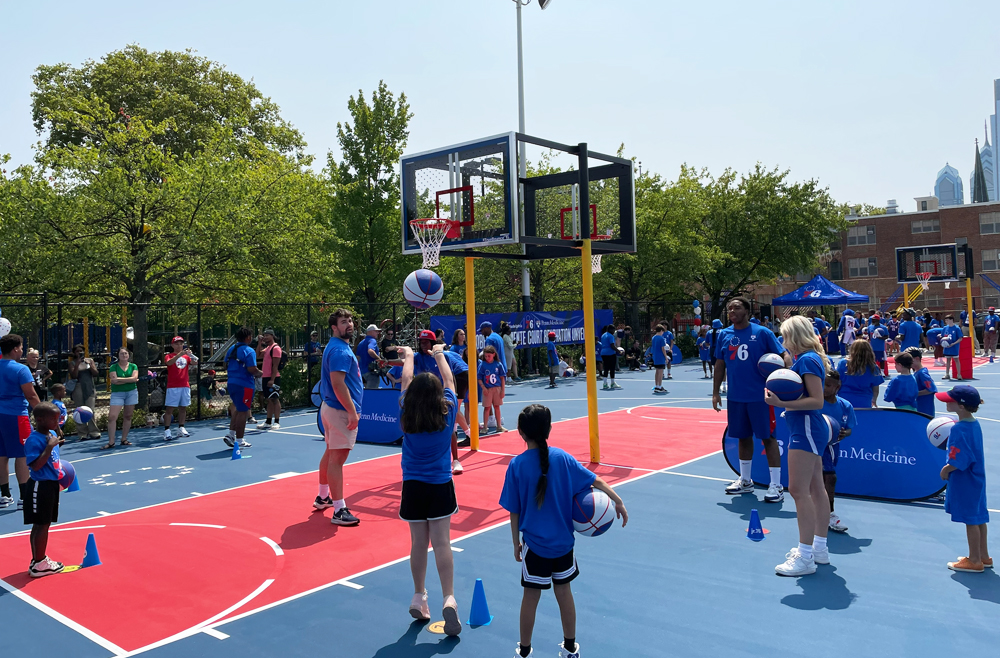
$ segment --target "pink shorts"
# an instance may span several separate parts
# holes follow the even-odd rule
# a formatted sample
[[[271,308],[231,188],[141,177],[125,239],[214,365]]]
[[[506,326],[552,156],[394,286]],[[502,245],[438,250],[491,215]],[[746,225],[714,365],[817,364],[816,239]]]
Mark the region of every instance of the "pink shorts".
[[[498,406],[502,404],[503,399],[501,386],[489,388],[485,387],[482,390],[482,395],[483,399],[482,402],[484,407]]]
[[[347,410],[337,409],[329,406],[324,402],[321,407],[320,412],[324,430],[324,437],[328,449],[353,449],[357,438],[358,428],[347,430],[348,418]]]

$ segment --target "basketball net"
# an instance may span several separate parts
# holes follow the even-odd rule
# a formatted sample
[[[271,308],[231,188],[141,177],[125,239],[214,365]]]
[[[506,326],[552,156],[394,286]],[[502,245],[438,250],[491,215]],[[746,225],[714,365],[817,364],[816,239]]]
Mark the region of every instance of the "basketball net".
[[[915,274],[921,286],[924,291],[929,291],[929,281],[932,276],[932,272],[921,272]]]
[[[592,254],[591,258],[592,260],[592,273],[594,274],[602,272],[602,254]],[[591,241],[605,240],[611,237],[602,235],[600,236],[593,236]]]
[[[457,222],[446,219],[431,218],[427,219],[416,219],[409,222],[413,234],[421,250],[423,258],[423,267],[426,268],[438,266],[440,262],[440,248],[447,234]]]

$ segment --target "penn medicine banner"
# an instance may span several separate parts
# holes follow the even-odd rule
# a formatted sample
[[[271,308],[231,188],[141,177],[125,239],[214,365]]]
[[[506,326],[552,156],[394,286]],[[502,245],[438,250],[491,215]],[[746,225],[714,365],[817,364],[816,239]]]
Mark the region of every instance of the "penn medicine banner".
[[[544,347],[548,340],[548,332],[555,332],[557,344],[581,344],[585,342],[585,332],[583,310],[550,313],[544,312],[477,314],[477,323],[488,321],[492,324],[493,331],[498,333],[501,321],[505,321],[510,325],[512,338],[517,342],[516,349]],[[443,329],[445,341],[450,342],[454,331],[465,327],[466,316],[462,315],[431,317],[431,330]],[[609,310],[595,310],[595,333],[599,337],[602,327],[613,323],[613,312]],[[483,336],[478,333],[478,327],[465,330],[476,334],[477,350],[481,350],[485,345]]]

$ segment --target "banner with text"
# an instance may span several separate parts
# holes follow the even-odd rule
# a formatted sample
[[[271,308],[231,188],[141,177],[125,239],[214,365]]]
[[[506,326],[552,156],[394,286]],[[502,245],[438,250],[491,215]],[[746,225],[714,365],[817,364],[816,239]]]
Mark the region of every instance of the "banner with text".
[[[505,321],[510,325],[512,338],[517,342],[516,349],[543,347],[548,341],[548,331],[555,331],[557,344],[581,344],[585,341],[584,318],[582,310],[561,312],[533,312],[476,314],[477,323],[488,321],[492,323],[494,332],[499,332],[500,322]],[[465,328],[466,316],[462,315],[453,316],[431,316],[431,330],[443,329],[445,341],[450,343],[455,330]],[[599,337],[602,327],[613,323],[613,310],[596,310],[594,314],[595,320],[595,330]],[[484,348],[484,338],[478,331],[478,325],[474,330],[477,335],[477,350]]]

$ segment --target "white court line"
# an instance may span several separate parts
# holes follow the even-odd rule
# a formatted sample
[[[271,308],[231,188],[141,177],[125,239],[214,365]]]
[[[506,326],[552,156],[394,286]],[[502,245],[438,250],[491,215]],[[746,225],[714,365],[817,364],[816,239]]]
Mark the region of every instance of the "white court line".
[[[227,526],[210,524],[192,523],[177,522],[168,524],[171,526],[199,527],[217,529],[225,529]]]
[[[464,549],[457,547],[452,546],[452,551],[457,552],[463,552],[464,550]]]
[[[681,473],[672,471],[663,471],[663,474],[674,475],[693,478],[710,480],[724,482],[731,482],[731,479],[719,478],[685,473]]]
[[[111,514],[105,511],[98,511],[97,514],[101,516],[108,516]]]
[[[205,634],[215,638],[219,640],[224,640],[229,638],[230,636],[224,633],[213,628],[203,628],[201,632]]]
[[[343,579],[335,583],[352,589],[359,590],[363,589],[365,586],[349,581],[351,580]]]
[[[307,433],[293,432],[282,430],[270,430],[266,433],[271,434],[277,434],[290,435],[312,437],[317,437],[321,436],[318,431],[317,427],[315,433]]]
[[[277,474],[273,475],[270,475],[269,478],[274,480],[287,478],[296,476],[302,474],[297,472],[286,472]]]
[[[191,492],[191,495],[194,496],[198,497],[200,496],[204,496],[205,494],[197,492]]]
[[[277,556],[283,556],[284,552],[279,545],[268,537],[260,537],[259,539],[271,547],[274,552]]]

